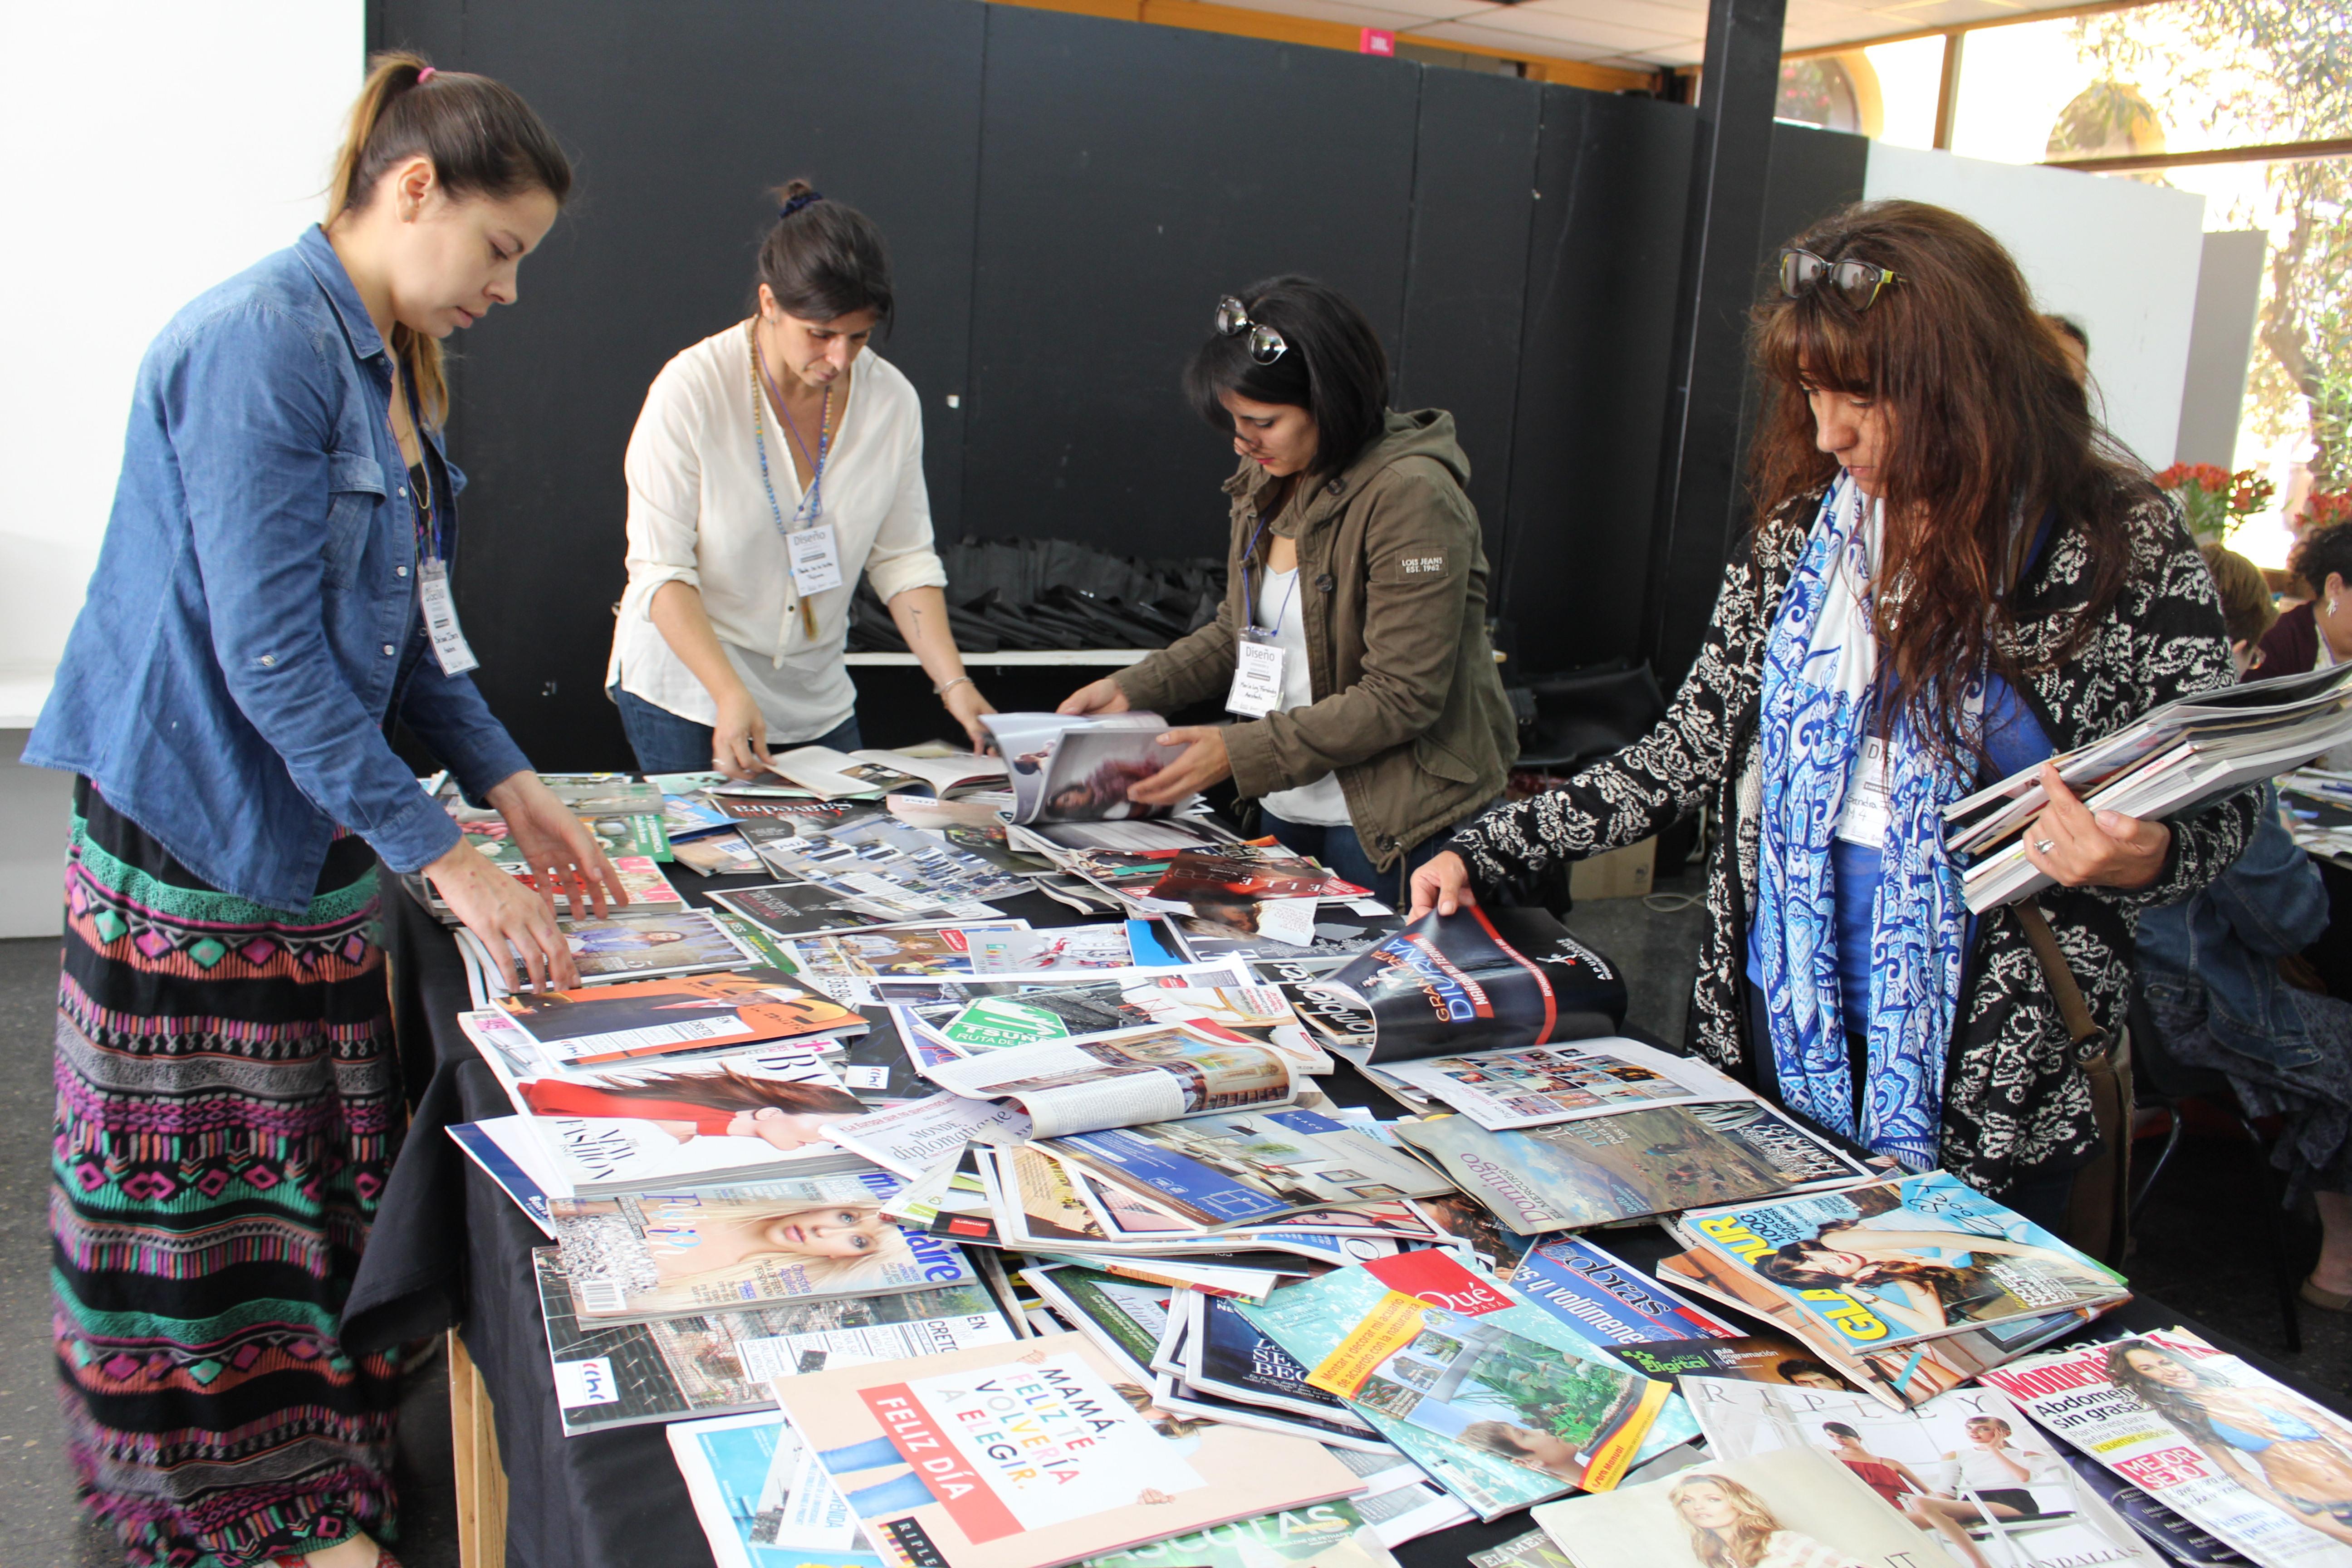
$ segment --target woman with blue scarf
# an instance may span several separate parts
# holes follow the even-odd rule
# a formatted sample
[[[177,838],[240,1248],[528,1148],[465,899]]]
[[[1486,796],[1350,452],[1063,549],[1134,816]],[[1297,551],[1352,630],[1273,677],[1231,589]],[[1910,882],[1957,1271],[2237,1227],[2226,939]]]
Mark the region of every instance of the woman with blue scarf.
[[[2014,907],[1970,917],[1941,836],[1943,808],[1986,783],[2110,732],[2166,700],[2231,683],[2232,667],[2211,579],[2169,504],[2095,418],[2011,256],[1975,223],[1923,203],[1862,203],[1822,222],[1780,252],[1780,291],[1755,312],[1755,351],[1772,401],[1751,455],[1761,517],[1733,552],[1706,638],[1666,718],[1648,735],[1550,792],[1486,813],[1412,878],[1414,911],[1445,910],[1554,862],[1630,845],[1711,807],[1708,921],[1691,1013],[1692,1048],[1813,1121],[1918,1170],[1941,1166],[2053,1228],[2101,1141],[2085,1067]],[[2027,831],[2027,857],[2060,885],[2037,900],[2096,1023],[2111,1031],[2126,1010],[2137,911],[2189,897],[2237,858],[2253,821],[2250,795],[2164,823],[2090,812],[2045,770],[2052,804]]]

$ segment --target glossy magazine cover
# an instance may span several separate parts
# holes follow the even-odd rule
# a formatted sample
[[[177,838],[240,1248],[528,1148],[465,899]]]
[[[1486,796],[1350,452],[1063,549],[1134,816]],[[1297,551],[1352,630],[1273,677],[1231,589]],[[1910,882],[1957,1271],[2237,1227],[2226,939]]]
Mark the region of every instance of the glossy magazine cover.
[[[1328,984],[1358,1001],[1374,1021],[1374,1044],[1364,1059],[1374,1065],[1473,1050],[1517,1049],[1567,1039],[1614,1034],[1622,1022],[1628,998],[1622,975],[1610,961],[1573,938],[1541,909],[1488,909],[1470,904],[1453,915],[1432,914],[1378,942],[1331,975]]]

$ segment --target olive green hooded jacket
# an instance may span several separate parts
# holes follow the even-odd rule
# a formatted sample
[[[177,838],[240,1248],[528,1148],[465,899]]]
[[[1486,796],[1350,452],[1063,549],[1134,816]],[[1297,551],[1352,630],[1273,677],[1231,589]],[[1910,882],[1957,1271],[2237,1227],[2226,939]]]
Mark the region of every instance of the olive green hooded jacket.
[[[1298,494],[1262,531],[1295,539],[1313,703],[1230,726],[1225,734],[1236,787],[1245,799],[1299,786],[1336,772],[1364,851],[1383,870],[1427,837],[1450,827],[1497,798],[1517,752],[1516,728],[1486,632],[1487,572],[1477,517],[1463,489],[1470,471],[1447,412],[1388,413],[1384,434],[1342,473]],[[1260,500],[1276,482],[1246,458],[1223,488],[1232,499],[1227,593],[1215,621],[1113,677],[1132,707],[1167,711],[1226,696],[1236,667],[1239,629],[1252,623],[1249,600],[1261,578],[1270,539],[1260,537]]]

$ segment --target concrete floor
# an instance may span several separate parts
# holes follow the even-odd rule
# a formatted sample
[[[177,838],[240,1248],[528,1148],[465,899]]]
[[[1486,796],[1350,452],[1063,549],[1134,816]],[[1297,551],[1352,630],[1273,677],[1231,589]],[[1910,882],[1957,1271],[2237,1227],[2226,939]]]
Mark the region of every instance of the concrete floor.
[[[0,941],[0,1568],[109,1568],[121,1562],[110,1539],[83,1521],[58,1445],[49,1338],[46,1210],[51,1100],[49,1057],[58,953],[54,941]],[[2304,1352],[2286,1357],[2273,1294],[2252,1156],[2243,1146],[2190,1139],[2166,1174],[2142,1219],[2130,1274],[2136,1286],[2275,1357],[2315,1386],[2352,1391],[2352,1317],[2303,1309]],[[1567,920],[1571,930],[1626,968],[1633,993],[1632,1016],[1669,1041],[1680,1042],[1703,910],[1654,911],[1633,899],[1582,904]],[[457,1568],[445,1362],[436,1356],[404,1404],[399,1480],[405,1514],[398,1552],[408,1568]],[[2305,1268],[2315,1239],[2298,1226],[2296,1263]],[[1677,879],[1662,885],[1661,894],[1692,891]]]

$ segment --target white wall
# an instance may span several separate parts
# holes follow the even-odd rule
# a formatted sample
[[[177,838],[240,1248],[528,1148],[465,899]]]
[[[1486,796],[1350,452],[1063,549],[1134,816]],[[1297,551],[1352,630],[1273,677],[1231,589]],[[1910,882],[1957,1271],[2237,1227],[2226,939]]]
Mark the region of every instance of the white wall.
[[[1983,225],[2015,255],[2043,310],[2068,315],[2084,324],[2091,342],[2090,370],[2110,429],[2152,467],[2161,468],[2174,460],[2203,249],[2203,197],[2190,193],[2062,170],[1993,163],[1873,142],[1864,189],[1868,199],[1907,198],[1950,207]]]
[[[29,724],[83,595],[110,508],[135,371],[147,342],[186,300],[293,239],[319,216],[340,125],[364,72],[363,0],[29,0],[0,7],[0,58],[15,62],[0,100],[0,144],[11,148],[11,239],[0,251],[0,297],[14,300],[10,373],[0,386],[0,727]]]
[[[0,6],[0,57],[12,64],[0,101],[0,145],[11,149],[11,231],[0,252],[0,297],[14,301],[10,371],[0,385],[0,938],[58,932],[68,779],[16,763],[83,597],[110,510],[136,368],[150,339],[187,300],[296,238],[319,216],[340,126],[364,71],[364,0],[20,0]]]

